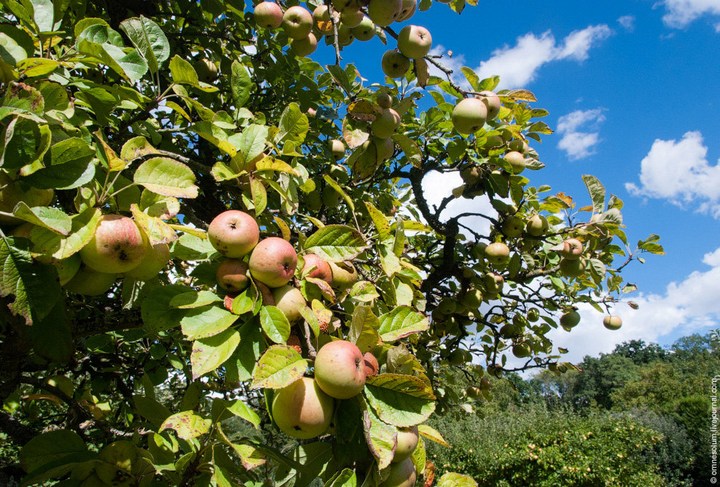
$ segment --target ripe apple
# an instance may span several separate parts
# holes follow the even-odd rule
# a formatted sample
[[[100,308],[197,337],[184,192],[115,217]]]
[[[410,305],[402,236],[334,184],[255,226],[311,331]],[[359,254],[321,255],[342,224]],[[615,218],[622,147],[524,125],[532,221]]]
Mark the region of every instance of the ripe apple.
[[[411,458],[407,458],[401,462],[391,464],[389,468],[389,475],[384,481],[379,484],[379,487],[414,487],[416,480],[416,473],[414,465]]]
[[[307,37],[311,33],[313,26],[313,16],[308,10],[303,7],[295,5],[289,8],[284,12],[282,23],[282,27],[288,36],[293,39],[302,39]]]
[[[379,375],[380,366],[378,361],[376,357],[370,352],[366,352],[363,356],[363,363],[365,370],[366,377],[373,377]]]
[[[479,92],[478,96],[485,104],[487,108],[487,119],[490,120],[494,119],[499,113],[502,106],[501,100],[497,94],[492,91],[487,90]]]
[[[371,124],[371,129],[374,136],[385,139],[391,137],[400,123],[400,115],[392,108],[382,110]]]
[[[355,284],[359,278],[358,272],[351,262],[341,262],[337,263],[329,262],[332,271],[333,281],[332,280],[333,287],[340,290],[348,288]]]
[[[352,28],[352,32],[355,38],[361,41],[367,41],[371,39],[375,36],[376,31],[374,22],[368,17],[364,17],[358,25]],[[409,69],[409,62],[408,67]]]
[[[303,256],[304,264],[302,274],[311,277],[323,280],[330,284],[333,282],[333,277],[332,270],[329,263],[321,257],[315,254],[307,254]]]
[[[422,58],[428,54],[432,45],[432,37],[428,29],[424,27],[415,25],[407,25],[401,29],[398,35],[398,48],[402,54],[411,59],[415,59]]]
[[[0,212],[12,213],[15,206],[20,202],[24,202],[30,207],[50,205],[55,192],[51,189],[39,189],[27,186],[23,183],[12,179],[6,172],[0,170]],[[22,220],[13,217],[5,216],[0,216],[0,224],[5,224],[16,225],[22,223]]]
[[[503,234],[508,237],[512,238],[516,238],[521,236],[525,227],[525,221],[521,218],[516,215],[511,215],[504,220],[501,227]]]
[[[451,115],[452,122],[456,130],[462,134],[471,134],[477,131],[483,127],[487,118],[487,108],[484,102],[476,98],[463,98],[454,108]]]
[[[402,0],[370,0],[367,6],[367,11],[368,15],[376,25],[383,27],[387,27],[393,22],[397,20],[402,10]]]
[[[392,463],[398,463],[403,461],[411,456],[418,444],[419,440],[418,426],[413,426],[408,428],[398,428],[397,443],[392,461]]]
[[[620,316],[614,315],[608,315],[603,318],[603,324],[607,329],[612,330],[617,330],[621,328],[622,324],[622,320]]]
[[[312,378],[303,377],[275,393],[272,404],[273,419],[281,431],[290,436],[300,439],[307,439],[314,438],[324,433],[329,428],[333,414],[334,400],[320,389]]]
[[[207,234],[210,242],[215,249],[227,258],[239,258],[244,256],[250,252],[257,244],[259,240],[259,228],[254,218],[250,215],[244,212],[237,210],[228,210],[221,213],[214,218],[209,225]]]
[[[282,25],[283,17],[283,13],[281,8],[277,3],[269,1],[263,1],[254,6],[254,10],[255,22],[261,27],[271,29],[277,29]]]
[[[581,318],[579,313],[575,309],[570,311],[566,312],[560,317],[560,324],[564,329],[568,330],[578,325]]]
[[[169,245],[165,243],[159,243],[149,247],[147,253],[138,266],[125,273],[125,276],[140,281],[146,281],[151,279],[158,275],[167,265],[171,258]]]
[[[117,278],[117,274],[109,274],[96,271],[86,266],[82,266],[70,280],[65,284],[64,288],[68,291],[79,294],[89,296],[97,296],[106,293],[112,286]]]
[[[379,91],[376,95],[376,102],[380,107],[384,109],[388,109],[392,107],[393,101],[393,97],[388,92],[384,91]]]
[[[485,254],[488,260],[492,263],[496,265],[503,265],[508,261],[509,257],[510,251],[508,247],[505,243],[501,242],[495,242],[488,245],[485,249]]]
[[[300,312],[307,304],[300,290],[293,286],[286,284],[286,285],[272,290],[272,295],[275,302],[275,306],[279,308],[285,315],[289,322],[293,323],[301,319],[302,316]]]
[[[204,58],[196,61],[193,66],[198,76],[199,80],[206,83],[210,83],[214,82],[217,78],[218,74],[218,68],[216,64],[208,59]]]
[[[347,27],[352,28],[359,26],[362,22],[365,17],[363,11],[359,9],[354,9],[350,8],[343,10],[340,14],[340,22]]]
[[[543,215],[535,214],[529,218],[526,225],[526,230],[528,234],[535,237],[539,237],[543,235],[548,231],[549,225],[547,220]]]
[[[398,23],[407,20],[412,17],[415,13],[417,9],[417,0],[402,0],[402,6],[401,11],[397,19]]]
[[[582,254],[583,250],[583,246],[581,242],[577,239],[573,238],[569,238],[564,241],[562,245],[562,249],[560,251],[561,255],[566,259],[570,260],[575,259],[579,259]]]
[[[522,153],[515,151],[511,151],[505,154],[504,158],[511,166],[514,174],[518,174],[522,172],[526,167],[527,163],[526,162],[525,157]]]
[[[276,237],[271,237],[261,240],[253,250],[249,260],[249,268],[253,278],[254,279],[265,284],[271,288],[275,288],[280,287],[288,283],[293,277],[297,264],[297,253],[291,244],[282,238]]]
[[[227,258],[220,263],[216,271],[216,279],[219,287],[231,293],[237,293],[245,289],[249,285],[250,280],[247,274],[249,267],[243,260],[231,258]]]
[[[121,215],[113,214],[107,214],[102,216],[94,235],[90,242],[80,250],[80,257],[87,266],[97,271],[112,274],[124,273],[138,266],[148,252],[149,246],[140,230],[132,219]]]
[[[363,355],[359,348],[353,343],[345,340],[336,340],[328,343],[321,347],[317,353],[315,360],[315,380],[319,387],[329,396],[339,399],[348,399],[355,396],[363,390],[366,378],[365,368]]]
[[[306,37],[299,39],[291,39],[290,46],[293,52],[298,56],[307,56],[311,54],[316,50],[318,42],[316,36],[311,31]]]
[[[382,55],[381,66],[382,70],[385,75],[391,78],[400,78],[404,76],[410,68],[410,60],[397,50],[390,50],[385,52],[383,56]]]
[[[340,140],[336,139],[332,139],[328,141],[329,147],[333,156],[334,160],[338,160],[342,159],[345,155],[345,144]]]

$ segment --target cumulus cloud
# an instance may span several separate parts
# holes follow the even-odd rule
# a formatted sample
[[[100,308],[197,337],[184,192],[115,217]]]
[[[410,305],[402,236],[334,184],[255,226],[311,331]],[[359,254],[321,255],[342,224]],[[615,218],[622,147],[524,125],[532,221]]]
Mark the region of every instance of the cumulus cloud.
[[[595,153],[595,148],[600,141],[598,129],[600,124],[606,119],[601,108],[587,110],[576,110],[559,118],[557,126],[557,132],[562,136],[558,144],[558,148],[565,152],[571,160],[578,160],[589,156]]]
[[[476,70],[482,79],[494,75],[500,75],[502,85],[506,87],[522,87],[534,80],[539,69],[550,62],[564,60],[585,61],[589,56],[589,50],[613,34],[608,26],[603,24],[572,32],[559,43],[549,30],[538,36],[531,33],[526,34],[518,38],[514,46],[505,46],[494,51],[491,58],[482,62]]]
[[[632,194],[650,198],[665,199],[679,206],[696,205],[698,211],[711,214],[716,218],[720,218],[720,164],[710,164],[707,158],[707,148],[699,131],[692,131],[684,134],[681,140],[655,140],[649,152],[641,162],[640,184],[626,183],[626,189]]]
[[[634,30],[635,26],[635,17],[631,15],[625,15],[627,16],[622,16],[617,20],[621,27],[623,27],[626,31],[631,32]]]
[[[685,27],[703,15],[720,15],[720,3],[716,0],[666,0],[662,3],[667,11],[663,17],[663,22],[668,26],[674,28],[683,28]]]
[[[556,346],[568,348],[569,352],[564,359],[573,362],[580,362],[585,355],[596,356],[600,353],[609,353],[620,343],[636,339],[652,342],[661,341],[663,337],[703,333],[720,325],[720,302],[717,298],[720,294],[720,248],[704,256],[703,263],[708,269],[693,272],[681,281],[670,283],[662,294],[641,294],[631,301],[639,305],[639,309],[632,309],[627,302],[618,303],[614,311],[624,319],[622,329],[613,332],[606,330],[602,324],[602,315],[588,306],[580,309],[582,317],[581,323],[569,333],[561,329],[552,331],[550,335]]]

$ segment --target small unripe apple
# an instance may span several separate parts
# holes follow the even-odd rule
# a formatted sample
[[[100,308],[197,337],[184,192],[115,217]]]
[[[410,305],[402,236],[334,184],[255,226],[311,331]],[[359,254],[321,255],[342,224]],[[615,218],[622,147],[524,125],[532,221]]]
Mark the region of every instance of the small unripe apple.
[[[401,462],[391,464],[389,468],[389,475],[384,481],[380,483],[379,487],[411,487],[415,486],[416,478],[416,470],[411,458],[407,458]]]
[[[363,12],[359,9],[346,9],[341,12],[340,17],[340,22],[347,27],[352,28],[359,26],[362,22],[365,17]]]
[[[478,96],[485,104],[487,108],[487,119],[490,120],[494,119],[499,113],[502,106],[501,101],[499,97],[496,93],[492,91],[487,90],[485,91],[481,91]]]
[[[560,251],[561,255],[566,259],[570,260],[575,259],[579,259],[582,254],[583,250],[583,246],[581,242],[577,239],[573,238],[569,238],[564,241],[562,245],[562,249]]]
[[[263,1],[254,6],[254,10],[255,22],[261,27],[271,29],[276,29],[281,26],[283,19],[283,13],[281,8],[277,3],[269,1]]]
[[[393,98],[390,94],[385,91],[379,91],[376,95],[376,102],[380,107],[384,109],[388,109],[392,107],[393,102]]]
[[[509,257],[510,251],[508,247],[505,243],[501,242],[495,242],[488,245],[485,249],[485,255],[490,262],[496,265],[500,265],[504,264],[508,261]]]
[[[252,252],[249,261],[249,269],[254,280],[261,282],[272,288],[280,287],[288,283],[293,277],[297,264],[297,253],[291,244],[282,238],[276,237],[271,237],[261,240]]]
[[[337,38],[339,46],[346,46],[352,43],[354,39],[353,29],[341,23],[338,28],[338,34]]]
[[[366,352],[363,356],[363,363],[365,369],[366,377],[373,377],[379,375],[380,366],[378,361],[376,357],[370,352]]]
[[[332,270],[329,263],[324,259],[316,254],[307,254],[303,256],[304,266],[302,272],[303,275],[307,275],[309,277],[320,279],[325,281],[331,285],[333,280]]]
[[[370,0],[367,9],[368,15],[376,25],[383,27],[387,27],[398,18],[402,10],[402,0]]]
[[[385,52],[382,58],[381,63],[382,70],[385,75],[391,78],[400,78],[404,76],[410,68],[410,60],[397,50],[390,50]],[[481,103],[483,107],[484,109],[484,104]]]
[[[242,260],[229,258],[223,260],[218,267],[216,271],[216,279],[219,286],[223,289],[232,293],[237,293],[242,291],[249,285],[250,281],[248,274],[248,264]]]
[[[399,463],[410,457],[416,448],[419,441],[419,434],[417,426],[414,426],[406,428],[398,428],[397,439],[397,443],[393,458],[391,463]]]
[[[511,151],[505,154],[504,159],[511,165],[513,173],[517,174],[521,173],[525,169],[527,164],[524,155],[519,152],[515,151]]]
[[[126,272],[138,266],[148,252],[149,246],[140,230],[132,219],[121,215],[113,214],[108,214],[102,216],[94,235],[90,242],[80,250],[80,256],[85,264],[98,272],[103,272],[111,274],[117,274]]]
[[[622,320],[620,316],[614,315],[608,315],[603,318],[603,324],[607,329],[612,330],[617,330],[621,328],[622,324]]]
[[[219,252],[226,257],[231,258],[238,258],[247,255],[257,244],[259,240],[259,228],[254,218],[250,215],[244,212],[237,210],[228,210],[221,213],[214,218],[209,225],[207,234],[211,245]]]
[[[526,225],[526,230],[528,234],[535,237],[539,237],[543,235],[548,231],[549,225],[547,220],[543,215],[535,214],[529,218]]]
[[[352,32],[355,38],[360,41],[367,41],[371,39],[375,36],[376,31],[374,22],[368,17],[364,17],[358,25],[352,28]],[[409,69],[409,63],[408,66]]]
[[[332,139],[328,141],[328,145],[330,149],[334,159],[337,160],[342,159],[345,155],[345,144],[340,140],[336,139]]]
[[[564,313],[560,318],[560,325],[565,329],[570,329],[578,325],[581,319],[580,315],[577,311],[573,310]]]
[[[463,98],[454,108],[452,112],[451,117],[454,126],[457,131],[462,134],[471,134],[481,129],[484,125],[487,118],[487,108],[484,102],[476,98]]]
[[[159,243],[149,247],[147,253],[138,266],[125,273],[125,276],[140,281],[147,281],[157,276],[167,266],[170,259],[170,249],[168,244],[164,243]]]
[[[307,37],[311,33],[313,26],[313,19],[312,15],[308,10],[301,6],[295,6],[290,7],[286,10],[283,16],[282,27],[289,37],[293,39],[302,39]]]
[[[527,317],[528,321],[533,322],[537,322],[540,318],[540,313],[538,309],[536,308],[532,308],[527,312]]]
[[[358,394],[363,390],[366,378],[365,368],[363,355],[359,348],[353,343],[345,340],[336,340],[328,343],[321,347],[315,358],[315,380],[320,388],[329,396],[339,399],[348,399]]]
[[[290,47],[295,54],[299,56],[307,56],[311,54],[316,50],[318,42],[316,37],[311,31],[306,37],[299,39],[292,39],[290,43]]]
[[[432,37],[429,31],[425,27],[413,25],[407,25],[398,33],[398,48],[402,54],[411,59],[415,59],[422,58],[428,54],[432,45]]]
[[[340,289],[345,289],[350,287],[358,281],[359,277],[358,273],[352,263],[348,262],[342,262],[336,263],[330,262],[333,278],[333,287]]]
[[[285,315],[289,322],[293,323],[301,319],[301,311],[307,304],[300,290],[290,285],[286,285],[272,290],[273,298],[275,302],[275,306],[279,308]]]
[[[392,107],[381,111],[371,124],[371,129],[374,136],[385,139],[391,137],[400,123],[401,120],[399,115]]]
[[[303,377],[275,393],[272,405],[272,412],[274,421],[285,434],[300,439],[307,439],[314,438],[326,432],[330,425],[332,419],[334,402],[332,398],[323,392],[311,378]]]

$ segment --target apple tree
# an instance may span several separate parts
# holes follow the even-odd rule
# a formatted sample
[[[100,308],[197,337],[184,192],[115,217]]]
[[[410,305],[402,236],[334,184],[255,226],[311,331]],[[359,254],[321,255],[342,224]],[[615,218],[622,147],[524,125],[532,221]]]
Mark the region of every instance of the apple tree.
[[[582,305],[611,316],[620,295],[632,289],[620,272],[643,252],[663,252],[654,235],[631,248],[622,226],[622,202],[591,176],[583,177],[590,195],[585,204],[530,180],[544,168],[534,144],[551,131],[531,91],[498,89],[499,78],[479,79],[470,68],[453,73],[431,52],[431,31],[412,23],[415,11],[439,8],[463,11],[466,0],[439,5],[426,0],[342,0],[251,4],[240,0],[53,0],[0,0],[0,263],[0,436],[4,441],[0,480],[21,479],[28,485],[54,480],[66,485],[415,485],[475,485],[461,473],[439,476],[425,454],[425,441],[445,443],[441,433],[426,424],[433,413],[488,395],[487,374],[546,367],[561,372],[570,366],[549,337],[552,330],[577,326]],[[346,45],[372,42],[385,78],[367,81],[346,56]],[[439,202],[427,198],[426,186],[453,172],[463,182]],[[459,372],[474,385],[465,391],[453,386]],[[310,54],[324,48],[331,63],[319,64]],[[455,201],[468,201],[464,212],[449,211]]]

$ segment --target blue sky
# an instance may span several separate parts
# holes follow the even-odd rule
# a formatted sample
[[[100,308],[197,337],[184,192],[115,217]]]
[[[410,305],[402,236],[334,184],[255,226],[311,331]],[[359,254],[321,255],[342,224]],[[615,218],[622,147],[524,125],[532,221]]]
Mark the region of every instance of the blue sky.
[[[611,351],[616,343],[636,338],[668,345],[678,337],[720,326],[720,116],[720,0],[639,0],[596,2],[518,0],[512,3],[480,1],[480,6],[466,9],[459,17],[445,5],[435,4],[430,11],[417,13],[409,22],[427,27],[433,35],[433,54],[443,55],[443,63],[452,67],[469,66],[483,77],[499,73],[504,88],[529,88],[538,98],[537,106],[551,111],[546,121],[556,131],[536,147],[547,169],[532,175],[534,183],[547,184],[581,199],[587,197],[580,176],[587,173],[597,175],[609,191],[625,201],[624,218],[632,242],[658,232],[668,255],[648,258],[647,265],[632,264],[625,275],[641,289],[628,297],[641,305],[636,312],[623,303],[616,308],[625,321],[622,330],[610,333],[601,326],[601,315],[587,310],[580,326],[571,333],[557,332],[557,344],[571,348],[570,360]],[[377,39],[364,43],[355,42],[344,51],[345,61],[355,63],[368,81],[382,81],[378,57],[368,55],[368,48],[379,53],[388,48]],[[329,47],[321,46],[316,57],[320,62],[331,62]],[[445,181],[444,189],[449,191],[455,181]],[[437,180],[432,187],[444,187]]]

